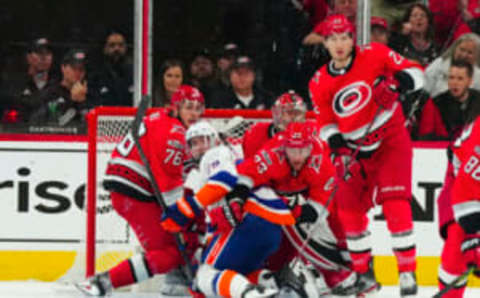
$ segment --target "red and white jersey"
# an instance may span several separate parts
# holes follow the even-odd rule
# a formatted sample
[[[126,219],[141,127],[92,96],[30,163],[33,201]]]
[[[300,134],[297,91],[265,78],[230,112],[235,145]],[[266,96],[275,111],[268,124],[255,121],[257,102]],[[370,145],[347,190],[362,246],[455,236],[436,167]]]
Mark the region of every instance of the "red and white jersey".
[[[239,174],[239,181],[251,187],[266,185],[272,187],[278,194],[286,196],[301,193],[307,198],[324,205],[327,201],[333,189],[334,183],[335,169],[329,158],[330,152],[327,145],[323,142],[318,140],[314,142],[311,154],[302,170],[297,173],[293,172],[287,160],[285,152],[280,142],[275,146],[269,149],[259,151],[254,157],[246,160],[237,167]]]
[[[242,145],[243,155],[245,159],[250,157],[254,155],[257,151],[261,149],[265,143],[269,141],[276,133],[276,131],[273,122],[262,122],[256,123],[249,128],[245,133],[242,140]]]
[[[382,76],[388,77],[400,71],[404,71],[412,80],[414,86],[412,90],[417,90],[423,83],[423,71],[420,65],[403,57],[383,44],[373,43],[362,47],[356,47],[352,55],[352,60],[349,66],[340,70],[334,68],[333,61],[325,65],[316,72],[309,84],[310,93],[314,104],[314,108],[320,128],[320,137],[324,140],[337,133],[341,133],[344,138],[348,143],[353,144],[364,136],[370,122],[375,121],[369,130],[372,132],[383,127],[393,118],[401,118],[402,113],[394,112],[402,107],[396,102],[391,109],[384,109],[375,117],[379,106],[373,98],[373,86],[375,81]],[[366,144],[364,150],[373,150],[379,147],[381,139],[376,139]],[[397,122],[403,122],[403,119],[397,119]]]
[[[183,165],[185,154],[185,128],[177,118],[173,118],[162,112],[156,112],[144,118],[139,132],[141,145],[152,171],[157,184],[167,204],[171,204],[182,197],[183,191],[182,185],[183,181],[182,177]],[[155,200],[153,188],[145,166],[140,157],[131,133],[128,133],[115,149],[108,163],[104,185],[106,189],[124,194],[135,199],[151,201]]]
[[[456,219],[471,213],[480,212],[480,117],[479,117],[471,124],[466,126],[460,137],[456,140],[453,151],[454,155],[453,161],[454,171],[456,176],[452,191],[452,201],[455,217]]]

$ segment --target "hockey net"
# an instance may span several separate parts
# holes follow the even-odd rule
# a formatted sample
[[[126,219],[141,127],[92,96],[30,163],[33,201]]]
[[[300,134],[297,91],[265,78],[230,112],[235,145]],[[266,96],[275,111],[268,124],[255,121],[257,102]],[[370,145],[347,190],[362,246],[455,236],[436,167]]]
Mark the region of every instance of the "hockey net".
[[[115,213],[111,204],[108,192],[102,186],[103,176],[112,151],[116,145],[128,131],[136,113],[136,108],[113,108],[99,107],[88,114],[88,167],[87,190],[87,219],[86,242],[86,275],[90,276],[96,272],[102,272],[111,268],[141,249],[134,234],[123,219]],[[254,122],[271,120],[271,111],[207,110],[203,118],[208,121],[218,130],[225,133],[227,139],[241,155],[241,142],[243,134]],[[150,108],[149,113],[155,110]]]

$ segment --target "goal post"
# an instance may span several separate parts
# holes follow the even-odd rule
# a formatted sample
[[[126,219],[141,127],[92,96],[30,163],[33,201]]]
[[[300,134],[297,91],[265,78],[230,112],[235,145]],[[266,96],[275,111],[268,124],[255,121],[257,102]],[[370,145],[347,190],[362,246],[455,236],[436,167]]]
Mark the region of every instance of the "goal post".
[[[131,255],[138,246],[134,233],[129,229],[127,223],[118,215],[114,211],[109,199],[108,192],[101,186],[106,167],[112,151],[127,133],[135,116],[136,108],[118,107],[99,107],[92,110],[88,115],[88,150],[86,216],[87,223],[85,240],[86,244],[86,275],[90,276],[99,271],[107,270]],[[253,123],[263,121],[271,121],[271,111],[243,110],[211,110],[207,109],[202,119],[208,121],[218,130],[223,131],[234,118],[242,118],[242,125],[237,129],[228,133],[228,140],[241,155],[241,141],[244,133]],[[161,108],[150,108],[147,114],[157,111]]]

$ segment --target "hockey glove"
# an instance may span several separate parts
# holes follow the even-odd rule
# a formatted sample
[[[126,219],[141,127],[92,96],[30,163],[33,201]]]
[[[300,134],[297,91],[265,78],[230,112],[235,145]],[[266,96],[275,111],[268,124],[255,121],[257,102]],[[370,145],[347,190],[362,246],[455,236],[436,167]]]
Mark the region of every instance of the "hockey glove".
[[[212,226],[216,227],[216,232],[221,233],[228,233],[240,223],[243,219],[244,212],[243,211],[243,204],[238,200],[232,200],[226,205],[220,206],[210,211],[209,215],[211,219]]]
[[[209,215],[212,221],[212,225],[217,227],[217,232],[222,233],[228,232],[239,224],[243,219],[244,214],[243,209],[243,205],[247,199],[250,193],[250,188],[243,184],[237,184],[231,192],[227,194],[225,198],[227,202],[227,205],[221,206],[214,209],[209,213]]]
[[[161,221],[161,226],[166,230],[173,233],[176,233],[186,229],[186,228],[193,220],[197,216],[201,214],[202,210],[196,202],[192,196],[186,196],[167,208],[164,212]]]
[[[377,84],[373,88],[373,92],[372,96],[377,104],[385,109],[390,109],[398,98],[399,94],[397,91],[398,82],[392,78],[387,78],[382,80]]]
[[[470,267],[472,266],[476,268],[474,272],[478,278],[480,275],[480,234],[467,234],[461,246],[461,250],[465,258],[466,263]]]

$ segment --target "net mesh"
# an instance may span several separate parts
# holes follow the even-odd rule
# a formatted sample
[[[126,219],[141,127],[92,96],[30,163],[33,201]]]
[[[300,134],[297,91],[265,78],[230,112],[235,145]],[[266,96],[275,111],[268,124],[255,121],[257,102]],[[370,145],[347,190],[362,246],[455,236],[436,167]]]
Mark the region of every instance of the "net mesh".
[[[109,269],[128,257],[141,250],[134,234],[130,229],[128,225],[113,209],[108,192],[103,188],[102,183],[108,160],[117,143],[119,143],[128,132],[134,117],[133,111],[130,115],[98,115],[96,118],[96,144],[95,148],[96,162],[94,166],[96,174],[96,195],[95,254],[95,272],[102,272]],[[238,115],[221,117],[223,115],[217,115],[214,117],[210,117],[203,118],[206,120],[220,132],[224,134],[235,150],[242,156],[241,144],[242,138],[247,129],[253,124],[259,121],[265,121],[269,119],[264,117],[246,118]]]

